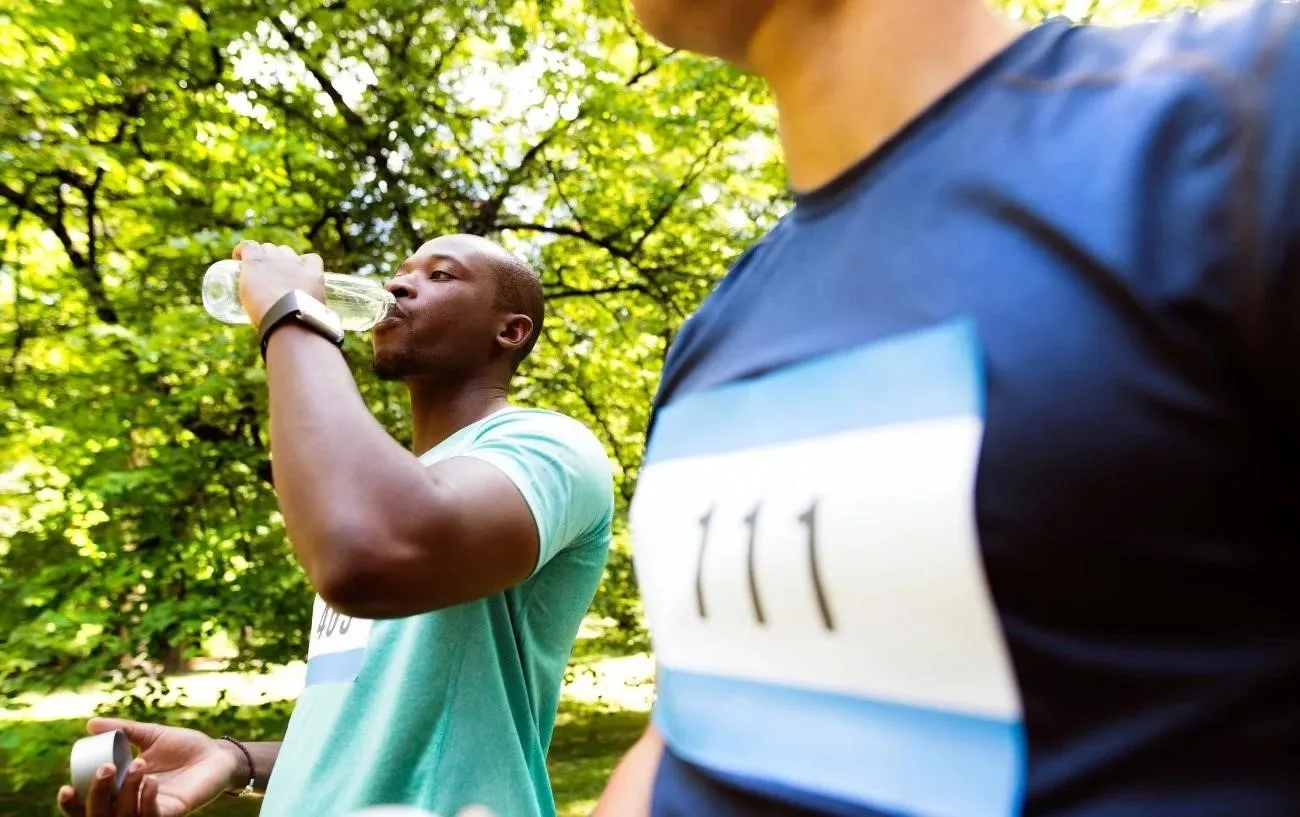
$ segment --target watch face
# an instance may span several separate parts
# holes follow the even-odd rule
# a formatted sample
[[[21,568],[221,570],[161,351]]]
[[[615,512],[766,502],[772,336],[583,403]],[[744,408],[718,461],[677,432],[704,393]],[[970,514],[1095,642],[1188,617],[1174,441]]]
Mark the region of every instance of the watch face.
[[[307,293],[300,291],[296,291],[296,300],[301,319],[331,333],[336,336],[341,337],[342,331],[338,317],[322,303]]]

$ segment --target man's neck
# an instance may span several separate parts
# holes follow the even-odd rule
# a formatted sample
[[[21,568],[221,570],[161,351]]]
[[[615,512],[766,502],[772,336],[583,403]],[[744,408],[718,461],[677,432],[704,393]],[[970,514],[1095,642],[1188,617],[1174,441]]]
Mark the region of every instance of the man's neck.
[[[978,0],[841,0],[837,2],[779,2],[759,25],[750,43],[745,66],[764,77],[773,89],[780,114],[780,133],[791,183],[797,191],[810,191],[829,182],[876,149],[981,65],[1009,45],[1021,29]]]
[[[464,427],[484,418],[508,405],[506,388],[493,380],[462,382],[452,385],[431,378],[406,381],[409,392],[412,414],[412,450],[417,456],[425,453]]]

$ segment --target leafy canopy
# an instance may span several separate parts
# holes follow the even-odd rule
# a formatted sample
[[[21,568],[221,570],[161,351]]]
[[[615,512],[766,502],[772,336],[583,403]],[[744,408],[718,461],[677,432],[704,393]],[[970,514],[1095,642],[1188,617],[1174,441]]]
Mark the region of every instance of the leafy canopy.
[[[244,237],[315,249],[336,272],[383,274],[425,238],[451,230],[489,235],[528,258],[543,275],[551,311],[545,338],[517,381],[516,400],[574,415],[597,431],[615,461],[621,510],[631,496],[660,365],[673,334],[738,254],[789,206],[773,133],[774,111],[760,84],[717,63],[665,50],[645,36],[619,0],[494,3],[393,0],[8,0],[0,9],[0,394],[0,684],[5,692],[178,667],[183,657],[222,638],[245,667],[298,658],[306,641],[310,592],[285,543],[271,488],[263,372],[248,329],[225,327],[205,317],[197,298],[201,271]],[[615,623],[609,637],[639,644],[639,615],[621,515],[619,539],[596,609]],[[369,376],[366,339],[351,339],[346,348],[367,403],[400,441],[408,436],[403,394]],[[1058,13],[1118,20],[1165,10],[1171,2],[1004,2],[1008,12],[1031,20]]]

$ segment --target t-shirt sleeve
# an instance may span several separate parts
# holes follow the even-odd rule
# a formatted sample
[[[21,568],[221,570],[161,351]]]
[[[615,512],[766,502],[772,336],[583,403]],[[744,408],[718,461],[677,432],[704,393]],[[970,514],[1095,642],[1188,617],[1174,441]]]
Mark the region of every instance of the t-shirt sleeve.
[[[1283,411],[1289,415],[1300,410],[1300,4],[1274,3],[1267,39],[1260,56],[1259,83],[1262,121],[1260,159],[1257,165],[1259,222],[1261,229],[1258,260],[1263,273],[1263,287],[1256,294],[1260,299],[1251,313],[1263,335],[1259,340],[1263,349],[1266,379],[1272,391],[1284,400]]]
[[[607,536],[613,513],[613,493],[611,465],[603,446],[585,426],[563,415],[540,412],[509,412],[485,426],[468,449],[459,454],[491,463],[506,475],[522,495],[531,511],[538,531],[539,555],[534,574],[564,549],[595,536]]]

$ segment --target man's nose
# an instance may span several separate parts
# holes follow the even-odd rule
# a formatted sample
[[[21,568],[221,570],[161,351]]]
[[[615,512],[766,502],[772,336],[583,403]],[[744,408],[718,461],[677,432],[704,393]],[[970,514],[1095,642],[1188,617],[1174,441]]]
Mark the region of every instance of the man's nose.
[[[385,284],[385,288],[396,298],[405,298],[414,297],[415,293],[415,289],[407,276],[399,276],[389,281]]]

